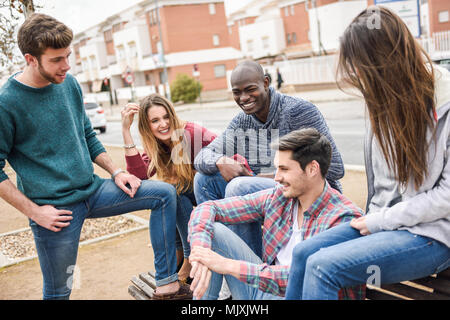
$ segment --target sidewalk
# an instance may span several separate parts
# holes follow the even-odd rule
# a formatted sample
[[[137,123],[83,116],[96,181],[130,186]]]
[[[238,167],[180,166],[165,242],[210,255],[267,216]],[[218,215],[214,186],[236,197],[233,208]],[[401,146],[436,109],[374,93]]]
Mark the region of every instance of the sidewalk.
[[[353,95],[347,94],[336,88],[337,89],[315,90],[296,92],[287,92],[285,94],[301,98],[308,101],[315,103],[342,101],[346,101],[359,99]],[[200,110],[202,109],[207,110],[219,108],[236,108],[237,106],[234,100],[230,99],[231,100],[216,101],[212,102],[196,103],[184,104],[175,106],[176,111],[178,112],[194,110]],[[106,116],[108,121],[121,121],[120,111],[123,106],[113,105],[112,107],[106,108]]]

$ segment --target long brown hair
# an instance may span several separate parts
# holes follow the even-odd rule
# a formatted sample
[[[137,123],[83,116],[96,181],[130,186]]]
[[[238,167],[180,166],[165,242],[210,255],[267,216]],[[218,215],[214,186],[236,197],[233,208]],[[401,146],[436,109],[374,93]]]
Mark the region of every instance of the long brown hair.
[[[190,148],[184,138],[184,122],[179,119],[176,114],[173,106],[169,100],[158,94],[151,94],[143,99],[140,104],[138,128],[142,139],[144,148],[150,159],[147,173],[148,177],[155,169],[157,178],[163,181],[174,184],[178,194],[186,191],[192,186],[194,174],[189,154]],[[170,146],[168,147],[154,136],[150,129],[150,120],[148,116],[148,110],[155,106],[160,106],[166,109],[169,116],[170,125],[173,130]]]
[[[430,58],[414,38],[403,21],[395,14],[384,7],[372,6],[361,12],[346,29],[340,40],[340,52],[337,73],[338,85],[342,88],[339,81],[355,87],[362,93],[368,108],[370,121],[374,134],[380,145],[389,168],[394,171],[395,176],[401,185],[405,186],[412,180],[416,189],[420,187],[427,173],[427,157],[428,145],[426,139],[428,129],[434,130],[433,116],[435,111],[434,88],[434,73]],[[378,27],[373,25],[374,21],[379,23]]]

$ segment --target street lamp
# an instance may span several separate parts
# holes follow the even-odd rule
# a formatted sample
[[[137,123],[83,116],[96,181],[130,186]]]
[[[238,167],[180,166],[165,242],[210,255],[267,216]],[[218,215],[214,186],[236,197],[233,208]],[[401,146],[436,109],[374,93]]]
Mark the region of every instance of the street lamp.
[[[159,8],[158,4],[158,0],[155,0],[156,11],[157,15],[157,23],[160,41],[161,47],[161,54],[163,66],[164,83],[164,87],[166,92],[166,96],[170,101],[171,99],[170,90],[171,89],[167,90],[166,85],[166,81],[168,84],[168,76],[166,64],[165,59],[164,42],[163,44],[162,32],[160,22]]]

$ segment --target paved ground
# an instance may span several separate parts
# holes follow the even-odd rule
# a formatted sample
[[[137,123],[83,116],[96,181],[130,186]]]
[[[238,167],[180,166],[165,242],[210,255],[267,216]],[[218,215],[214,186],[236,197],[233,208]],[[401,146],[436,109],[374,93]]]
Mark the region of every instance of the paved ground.
[[[143,230],[81,247],[79,251],[78,260],[79,277],[75,282],[75,286],[71,298],[79,300],[93,300],[102,299],[120,300],[131,299],[127,292],[131,277],[143,271],[154,270],[152,249],[149,245],[149,237],[148,230]],[[0,300],[24,300],[41,298],[42,280],[38,259],[36,259],[0,269]],[[342,181],[345,194],[361,207],[364,207],[365,199],[367,192],[366,181],[364,172],[347,168],[346,175]],[[16,230],[28,226],[27,220],[23,215],[0,199],[0,233]],[[122,148],[108,147],[107,149],[115,162],[125,168]],[[138,211],[137,215],[148,220],[148,213]],[[109,176],[96,167],[96,172],[103,177]],[[318,98],[325,98],[325,93],[315,93]],[[14,180],[14,173],[10,171],[10,177]],[[183,108],[192,108],[192,106],[186,106]]]

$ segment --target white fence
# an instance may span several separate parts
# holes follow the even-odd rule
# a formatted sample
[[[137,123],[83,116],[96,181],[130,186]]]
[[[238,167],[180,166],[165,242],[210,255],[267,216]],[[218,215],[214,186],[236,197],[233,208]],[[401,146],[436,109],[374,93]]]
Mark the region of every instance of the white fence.
[[[419,41],[423,47],[431,57],[433,59],[450,58],[450,29],[449,31],[445,31],[434,33],[432,37],[428,38],[423,38],[419,39]]]
[[[335,72],[337,55],[330,55],[326,56],[323,56],[308,58],[293,60],[287,60],[275,63],[275,67],[279,68],[285,84],[290,85],[327,83],[335,82]]]
[[[338,55],[329,55],[293,60],[287,60],[274,63],[274,68],[268,68],[271,74],[273,79],[276,79],[276,72],[274,69],[279,68],[285,84],[288,85],[314,84],[323,83],[331,83],[335,81],[337,62]],[[450,31],[444,31],[442,32],[434,33],[432,37],[428,38],[422,38],[418,40],[424,48],[427,53],[435,60],[439,59],[450,58]]]

